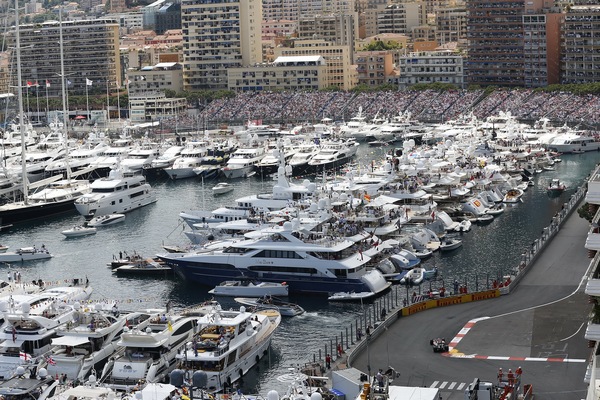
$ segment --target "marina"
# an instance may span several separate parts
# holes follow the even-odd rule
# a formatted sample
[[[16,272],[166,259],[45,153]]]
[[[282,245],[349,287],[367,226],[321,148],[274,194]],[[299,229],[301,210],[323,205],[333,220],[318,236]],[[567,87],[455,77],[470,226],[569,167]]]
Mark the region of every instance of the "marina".
[[[99,230],[96,235],[66,240],[55,233],[81,223],[83,218],[75,212],[38,221],[18,225],[2,233],[3,243],[14,249],[24,242],[51,247],[54,257],[49,260],[17,265],[25,281],[42,278],[48,280],[77,276],[83,279],[87,277],[94,288],[94,299],[115,299],[121,309],[137,309],[163,306],[170,300],[173,307],[183,308],[210,298],[208,290],[175,278],[137,278],[111,275],[110,269],[95,267],[114,259],[119,251],[150,256],[161,252],[163,244],[182,245],[189,243],[183,234],[178,212],[191,209],[213,209],[223,204],[232,204],[237,197],[272,191],[273,181],[264,177],[253,176],[236,187],[235,193],[227,193],[213,200],[211,185],[203,186],[193,179],[185,180],[158,179],[151,182],[158,201],[145,207],[129,212],[126,220],[113,229]],[[526,249],[539,234],[590,171],[595,163],[595,153],[562,155],[563,163],[555,165],[555,171],[546,171],[532,178],[536,184],[522,195],[523,201],[507,207],[497,219],[485,225],[473,226],[470,232],[460,234],[463,245],[459,250],[435,254],[422,262],[425,269],[435,265],[446,287],[450,288],[456,280],[473,288],[491,281],[497,276],[502,276],[520,262],[522,251],[507,251],[507,249]],[[328,302],[321,297],[290,295],[290,302],[297,303],[307,311],[303,314],[283,321],[274,335],[271,349],[266,357],[243,378],[244,392],[259,392],[265,388],[286,389],[276,378],[290,366],[306,363],[328,343],[328,338],[335,338],[341,326],[347,326],[365,310],[360,302]],[[548,197],[546,188],[555,176],[567,184],[567,189],[557,197]],[[361,145],[358,150],[360,157],[381,158],[386,149]],[[222,298],[223,307],[236,309],[240,306],[232,299]],[[419,293],[425,293],[430,287],[426,283],[414,289]],[[293,346],[299,339],[305,344],[301,350]],[[439,286],[440,281],[433,281],[432,285]]]

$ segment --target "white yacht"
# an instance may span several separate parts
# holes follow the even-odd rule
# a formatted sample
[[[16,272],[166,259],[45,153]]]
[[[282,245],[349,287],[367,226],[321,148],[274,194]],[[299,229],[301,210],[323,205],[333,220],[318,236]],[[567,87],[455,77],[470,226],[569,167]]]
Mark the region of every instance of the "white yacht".
[[[159,151],[158,147],[154,144],[150,143],[145,143],[135,148],[131,151],[120,161],[121,167],[127,170],[138,172],[147,167],[151,165],[152,161],[159,156]]]
[[[100,381],[117,390],[126,390],[133,387],[141,380],[150,383],[162,382],[175,367],[175,357],[191,339],[197,326],[196,317],[184,317],[180,315],[166,315],[157,310],[155,316],[149,319],[147,324],[135,325],[131,329],[125,328],[117,344],[124,347],[123,353],[115,358],[114,362],[107,363],[103,370]]]
[[[123,138],[121,139],[117,139],[108,146],[97,159],[90,163],[90,166],[98,176],[107,176],[111,170],[117,167],[121,159],[125,158],[135,147],[134,140],[127,138]]]
[[[259,147],[239,148],[232,154],[226,165],[222,170],[226,178],[231,179],[247,177],[252,172],[255,167],[265,155],[265,148],[260,146]]]
[[[172,166],[164,168],[164,171],[168,174],[171,179],[183,179],[197,176],[196,175],[193,169],[200,166],[205,156],[207,156],[209,143],[207,142],[190,142],[181,152],[180,156],[173,162]]]
[[[160,155],[156,158],[151,161],[150,166],[144,166],[144,173],[146,174],[150,172],[158,173],[160,171],[168,167],[172,166],[176,159],[179,158],[184,146],[178,145],[174,145],[169,147]]]
[[[295,152],[289,160],[287,164],[291,167],[292,175],[295,176],[304,174],[307,170],[309,161],[319,152],[319,146],[313,142],[305,142],[295,147]]]
[[[281,321],[281,314],[275,310],[265,310],[251,313],[243,306],[237,311],[232,310],[226,311],[216,305],[214,309],[203,315],[198,319],[199,331],[193,340],[177,358],[181,368],[196,371],[204,371],[207,375],[207,383],[206,388],[208,392],[219,392],[227,388],[231,388],[233,383],[242,378],[267,352],[273,335]]]
[[[566,133],[568,134],[559,135],[554,138],[548,146],[552,150],[562,153],[578,153],[590,151],[596,151],[600,149],[600,140],[590,136],[573,133]]]
[[[46,166],[45,171],[46,175],[48,176],[64,174],[67,168],[67,163],[71,171],[75,172],[85,170],[107,149],[108,145],[104,142],[92,143],[83,145],[79,147],[69,151],[68,160],[65,158],[58,159],[53,161]]]
[[[320,150],[308,163],[308,167],[310,171],[315,173],[340,166],[346,163],[356,154],[359,144],[351,140],[346,141],[327,141],[323,143]]]
[[[56,332],[59,336],[51,340],[52,350],[45,359],[43,365],[52,376],[65,374],[69,380],[75,380],[84,381],[93,370],[101,371],[108,360],[119,348],[116,343],[122,332],[126,322],[127,314],[120,314],[116,307],[109,304],[96,303],[93,307],[79,307],[74,315],[73,321],[57,328]]]
[[[12,377],[19,366],[36,366],[43,362],[51,349],[51,340],[55,336],[58,328],[72,320],[75,312],[73,304],[77,301],[87,299],[91,294],[91,288],[87,287],[69,287],[50,289],[38,294],[24,298],[13,297],[7,302],[1,302],[0,306],[5,316],[5,324],[0,332],[0,340],[4,340],[0,345],[0,379],[8,379]]]
[[[75,206],[78,212],[85,216],[96,216],[117,213],[125,213],[153,203],[157,201],[156,195],[150,185],[141,174],[136,174],[127,173],[119,168],[112,170],[108,178],[100,178],[91,183],[91,192],[84,195],[75,201]]]

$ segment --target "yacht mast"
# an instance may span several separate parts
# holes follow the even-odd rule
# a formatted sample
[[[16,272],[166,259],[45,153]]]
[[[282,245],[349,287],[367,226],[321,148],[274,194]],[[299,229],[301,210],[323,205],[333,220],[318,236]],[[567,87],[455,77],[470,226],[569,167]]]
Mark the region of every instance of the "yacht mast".
[[[25,138],[25,129],[24,116],[22,86],[22,82],[20,38],[19,19],[19,7],[18,0],[15,0],[15,21],[16,33],[15,33],[17,65],[17,88],[18,100],[19,122],[19,127],[21,135],[21,152],[22,174],[22,185],[23,199],[25,204],[28,204],[28,184],[25,155],[26,157]]]
[[[66,179],[70,180],[71,176],[71,172],[68,160],[69,159],[68,138],[68,119],[66,99],[66,80],[64,64],[64,54],[63,31],[62,18],[63,8],[61,3],[61,7],[59,9],[59,39],[60,59],[60,63],[61,71],[60,73],[61,79],[63,118],[63,132],[65,143],[65,163]]]

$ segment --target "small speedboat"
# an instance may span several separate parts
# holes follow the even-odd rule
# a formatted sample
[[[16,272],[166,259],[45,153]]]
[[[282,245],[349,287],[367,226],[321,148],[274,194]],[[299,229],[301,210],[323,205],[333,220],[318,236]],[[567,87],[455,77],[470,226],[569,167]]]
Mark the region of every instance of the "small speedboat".
[[[77,225],[79,226],[74,226],[73,228],[62,231],[61,233],[67,237],[67,238],[72,237],[78,237],[96,234],[97,230],[95,227],[88,226],[84,225]]]
[[[361,301],[369,298],[374,296],[376,294],[373,292],[338,292],[330,295],[328,298],[329,301]]]
[[[214,288],[207,292],[214,295],[228,296],[251,297],[280,296],[288,296],[288,287],[286,283],[265,282],[261,282],[249,279],[245,279],[226,281],[222,282]]]
[[[223,182],[219,183],[215,186],[212,189],[214,195],[221,195],[233,191],[234,187],[230,184],[226,182]]]
[[[561,193],[566,189],[566,185],[559,181],[559,179],[552,179],[552,180],[548,187],[547,188],[548,193],[551,194],[557,194]]]
[[[126,214],[114,213],[112,214],[108,214],[95,217],[90,220],[87,224],[90,227],[106,226],[125,221]]]
[[[53,257],[44,246],[38,248],[34,247],[22,247],[13,252],[8,252],[0,253],[0,262],[15,262],[32,261],[39,260],[48,259]]]
[[[462,246],[462,240],[461,240],[454,238],[447,238],[441,242],[439,247],[440,251],[451,251],[457,249]]]
[[[8,250],[9,246],[1,245],[0,246],[0,253],[4,253]]]
[[[425,259],[433,255],[433,251],[425,248],[426,249],[421,249],[413,251],[413,252],[417,257],[421,259]]]
[[[513,188],[513,189],[508,190],[503,199],[504,204],[505,203],[515,203],[519,202],[523,194],[522,190],[517,188]]]
[[[284,301],[275,297],[257,298],[252,298],[236,297],[235,301],[242,304],[254,307],[259,310],[268,309],[276,309],[283,316],[290,316],[288,317],[299,315],[306,311],[300,306],[296,304],[287,302]]]
[[[418,267],[416,267],[407,272],[406,274],[400,281],[401,284],[414,285],[418,285],[422,283],[424,279],[424,268]]]
[[[487,213],[485,214],[479,215],[477,218],[477,222],[481,224],[485,224],[493,221],[494,219],[494,215]]]
[[[462,221],[453,229],[458,232],[467,232],[471,230],[472,222],[467,219],[466,219]]]

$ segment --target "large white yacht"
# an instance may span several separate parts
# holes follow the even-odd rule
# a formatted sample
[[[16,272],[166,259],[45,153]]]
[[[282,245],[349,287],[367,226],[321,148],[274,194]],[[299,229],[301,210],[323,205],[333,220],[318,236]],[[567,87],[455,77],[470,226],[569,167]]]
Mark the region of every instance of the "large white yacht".
[[[308,163],[308,168],[310,172],[322,172],[325,170],[340,166],[346,163],[356,154],[359,145],[356,141],[348,140],[346,141],[327,141],[323,143],[319,152],[314,156],[311,159]]]
[[[242,378],[267,352],[273,335],[281,320],[281,316],[277,310],[266,310],[249,313],[243,305],[238,311],[232,310],[226,311],[221,309],[217,304],[213,309],[198,318],[199,332],[183,352],[177,355],[180,368],[195,371],[204,371],[207,376],[206,390],[210,392],[219,392],[227,388],[231,388],[233,383]]]
[[[221,250],[192,252],[188,253],[173,253],[158,255],[184,279],[206,285],[216,286],[221,282],[243,276],[274,282],[287,282],[290,292],[304,292],[322,294],[341,292],[370,292],[376,295],[387,289],[389,285],[377,270],[367,271],[367,264],[377,252],[383,250],[370,244],[372,236],[366,233],[347,238],[333,238],[321,234],[293,229],[293,225],[300,226],[296,220],[273,228],[259,231],[260,237],[236,242]]]
[[[600,140],[591,136],[573,133],[568,133],[566,134],[558,135],[548,144],[549,149],[562,153],[572,153],[592,151],[596,151],[600,149]]]
[[[164,168],[164,171],[168,174],[171,179],[182,179],[194,177],[196,176],[194,169],[200,166],[204,158],[208,153],[208,149],[209,143],[203,141],[201,142],[191,142],[181,151],[180,155],[173,163],[170,167]]]
[[[120,161],[121,167],[127,170],[138,172],[147,167],[151,165],[152,161],[159,156],[159,149],[157,145],[152,143],[143,143],[135,148],[131,151]]]
[[[67,287],[50,289],[38,294],[15,297],[0,303],[6,321],[0,332],[0,379],[8,379],[12,377],[19,366],[36,366],[43,362],[51,348],[51,339],[56,336],[57,328],[67,323],[73,319],[75,311],[73,305],[76,301],[85,300],[91,295],[91,288],[87,287]]]
[[[127,156],[135,147],[134,141],[129,138],[122,138],[116,140],[109,145],[97,159],[90,163],[90,166],[98,176],[107,176],[111,170],[117,167],[121,159]]]
[[[238,148],[231,156],[226,165],[222,170],[226,178],[231,179],[247,177],[252,172],[255,167],[265,155],[265,148],[259,145],[258,147]]]
[[[287,163],[291,168],[292,175],[295,176],[304,174],[307,170],[309,161],[319,152],[319,146],[313,142],[305,142],[295,147],[295,152]]]
[[[101,371],[108,360],[119,348],[116,343],[122,332],[126,322],[127,314],[120,314],[117,308],[107,303],[97,303],[92,307],[79,307],[76,311],[73,321],[56,329],[59,336],[52,340],[52,350],[45,360],[45,367],[52,376],[65,374],[69,380],[85,380],[92,371]]]
[[[197,318],[178,315],[166,315],[157,310],[156,315],[148,320],[148,324],[134,325],[131,329],[125,328],[117,344],[124,347],[123,353],[115,358],[114,362],[107,363],[101,375],[101,381],[114,389],[125,390],[133,387],[141,380],[150,383],[162,382],[175,367],[175,357],[191,339],[197,325]]]
[[[91,192],[84,195],[75,201],[75,206],[78,212],[85,216],[96,216],[117,213],[125,213],[158,201],[151,186],[147,183],[145,178],[140,174],[135,175],[117,168],[112,170],[108,178],[100,178],[91,183]]]

